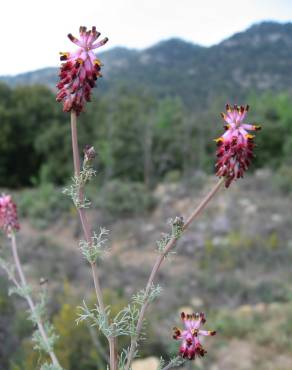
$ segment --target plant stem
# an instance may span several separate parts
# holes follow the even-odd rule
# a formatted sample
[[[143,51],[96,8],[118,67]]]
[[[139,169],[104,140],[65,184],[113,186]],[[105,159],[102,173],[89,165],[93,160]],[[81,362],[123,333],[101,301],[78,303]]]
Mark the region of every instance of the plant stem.
[[[11,238],[11,244],[13,257],[18,274],[21,282],[21,286],[25,287],[27,284],[25,276],[22,269],[17,250],[16,238],[14,233],[12,233]],[[49,340],[43,325],[40,319],[37,319],[37,325],[40,333],[42,337],[48,348],[49,348]],[[29,294],[28,292],[25,297],[27,301],[31,311],[34,316],[37,317],[35,314],[35,305],[32,299]],[[51,359],[53,364],[61,368],[61,367],[57,358],[54,352],[53,351],[49,351],[48,353]]]
[[[156,277],[158,271],[161,265],[165,258],[168,254],[175,246],[178,239],[173,236],[169,241],[165,247],[163,253],[158,256],[155,263],[153,267],[146,286],[145,293],[146,298],[144,303],[141,308],[136,327],[136,335],[131,339],[131,343],[129,353],[125,370],[129,370],[137,345],[139,337],[141,331],[146,310],[148,306],[148,302],[147,298],[149,295],[152,284]],[[185,232],[186,230],[194,220],[204,209],[210,201],[218,191],[225,180],[224,178],[221,178],[216,184],[213,188],[201,202],[189,217],[185,223],[181,232]]]
[[[74,172],[75,176],[79,177],[80,173],[80,157],[78,143],[77,120],[76,112],[72,111],[71,114],[71,125],[72,147],[73,152]],[[99,281],[99,278],[95,263],[91,263],[91,267],[95,290],[96,295],[99,307],[102,313],[105,317],[107,316],[104,305],[102,293]],[[91,238],[91,231],[87,217],[84,208],[77,208],[86,242],[90,245],[92,241]],[[108,337],[109,344],[110,350],[110,370],[117,370],[117,361],[116,346],[116,342],[113,337]],[[82,199],[83,197],[83,188],[79,188],[79,198]]]
[[[199,214],[202,212],[209,202],[216,194],[220,188],[223,183],[225,182],[225,178],[220,178],[222,179],[219,179],[215,186],[212,189],[201,202],[189,217],[185,223],[184,224],[183,231],[185,231]]]
[[[73,156],[74,168],[74,172],[75,176],[79,176],[80,172],[80,159],[78,143],[77,123],[77,117],[75,112],[72,112],[71,115],[71,132],[72,144]]]
[[[110,354],[110,369],[113,370],[117,370],[117,348],[116,337],[109,337],[108,340],[109,340]]]
[[[165,367],[164,366],[162,370],[167,370],[171,369],[175,367],[181,366],[182,365],[178,365],[174,366],[173,364],[174,360],[180,359],[181,359],[181,356],[178,356],[167,365]]]
[[[77,117],[75,112],[71,112],[71,123],[72,145],[73,153],[74,169],[74,173],[77,178],[80,174],[80,158],[78,144],[77,121]],[[101,289],[100,287],[98,274],[96,268],[96,263],[91,264],[92,273],[96,295],[99,307],[104,315],[105,313],[105,309]],[[91,232],[84,208],[78,208],[78,212],[80,219],[85,239],[88,244],[91,244]],[[79,189],[79,197],[82,198],[83,196],[83,189]]]
[[[92,341],[96,349],[96,350],[103,359],[104,360],[108,363],[109,362],[109,358],[107,354],[103,349],[102,343],[100,341],[95,329],[87,322],[86,321],[86,325],[90,334]]]

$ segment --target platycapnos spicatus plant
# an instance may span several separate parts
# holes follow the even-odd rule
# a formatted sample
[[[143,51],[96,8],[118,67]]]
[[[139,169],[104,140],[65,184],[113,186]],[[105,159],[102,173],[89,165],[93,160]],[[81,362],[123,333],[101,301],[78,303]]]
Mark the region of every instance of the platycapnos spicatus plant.
[[[95,308],[90,308],[85,301],[79,308],[77,322],[84,321],[104,335],[108,343],[109,361],[108,370],[131,370],[134,357],[138,356],[147,310],[150,304],[161,295],[162,288],[155,283],[159,269],[168,257],[177,247],[178,241],[225,183],[227,189],[234,180],[241,178],[249,166],[254,156],[254,136],[248,132],[260,130],[260,125],[244,123],[249,106],[226,105],[226,113],[221,114],[225,122],[225,133],[216,140],[217,148],[216,175],[220,178],[212,189],[186,219],[180,215],[172,219],[170,232],[157,241],[157,256],[145,287],[132,297],[128,305],[110,319],[111,307],[105,305],[97,264],[101,262],[107,250],[107,236],[109,231],[102,227],[97,231],[92,230],[88,220],[86,210],[91,207],[91,202],[85,197],[85,186],[97,175],[92,165],[96,152],[92,144],[84,147],[82,159],[79,152],[77,118],[84,110],[86,103],[90,101],[92,90],[101,74],[101,63],[93,51],[108,42],[107,38],[97,41],[100,34],[94,26],[89,30],[81,26],[79,39],[69,34],[69,39],[79,48],[74,52],[61,53],[60,81],[57,85],[58,91],[56,101],[62,102],[64,112],[70,112],[74,172],[71,185],[62,191],[71,198],[77,210],[85,239],[79,241],[80,251],[91,267],[96,299]],[[34,303],[32,296],[32,289],[27,283],[17,251],[16,234],[20,230],[16,206],[9,195],[0,196],[0,228],[10,241],[12,254],[12,264],[0,258],[0,262],[14,286],[11,290],[26,300],[30,310],[30,317],[37,329],[33,336],[34,349],[47,353],[50,360],[41,366],[41,370],[61,370],[62,368],[54,352],[54,345],[58,337],[53,327],[47,319],[45,309],[46,299],[45,290],[41,295],[38,303]],[[192,361],[199,357],[203,357],[207,352],[200,342],[200,336],[214,336],[216,332],[201,329],[206,320],[203,312],[191,314],[181,313],[184,329],[174,328],[173,339],[181,341],[177,356],[167,362],[162,358],[157,370],[165,370],[180,366],[186,361]],[[127,336],[129,345],[118,353],[117,344],[120,336]]]

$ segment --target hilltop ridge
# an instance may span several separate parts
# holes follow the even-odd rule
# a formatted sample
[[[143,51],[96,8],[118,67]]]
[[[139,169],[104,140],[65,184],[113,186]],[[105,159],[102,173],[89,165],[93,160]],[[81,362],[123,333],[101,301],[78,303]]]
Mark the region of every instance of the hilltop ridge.
[[[278,91],[282,90],[290,91],[292,84],[292,23],[263,22],[254,25],[242,32],[237,33],[216,45],[209,47],[204,47],[176,38],[164,40],[148,48],[140,50],[117,47],[98,55],[104,64],[103,73],[104,79],[99,83],[106,92],[114,91],[117,86],[135,87],[147,89],[157,96],[180,96],[185,103],[189,105],[196,101],[198,105],[213,100],[215,96],[223,93],[227,98],[238,99],[243,97],[252,90],[258,91],[269,90]],[[12,86],[20,84],[35,84],[41,82],[53,89],[57,81],[57,68],[45,68],[15,76],[2,76],[0,79]]]

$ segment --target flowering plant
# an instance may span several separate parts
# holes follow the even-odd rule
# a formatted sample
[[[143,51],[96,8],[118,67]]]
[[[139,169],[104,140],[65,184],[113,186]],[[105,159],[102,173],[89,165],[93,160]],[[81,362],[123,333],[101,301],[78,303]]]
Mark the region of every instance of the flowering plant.
[[[133,359],[137,356],[142,335],[143,324],[147,310],[152,301],[160,295],[161,287],[155,283],[159,269],[168,256],[177,246],[180,238],[187,230],[221,188],[224,182],[227,188],[235,180],[242,177],[254,156],[254,136],[248,132],[260,130],[260,126],[243,122],[248,112],[248,106],[226,105],[226,113],[221,113],[225,123],[225,133],[217,139],[217,152],[216,175],[220,178],[213,188],[186,219],[180,215],[172,220],[170,232],[157,242],[158,253],[145,288],[133,296],[128,306],[124,307],[111,321],[109,317],[110,307],[105,307],[97,263],[103,256],[106,250],[106,236],[109,231],[101,227],[99,232],[92,230],[86,212],[91,204],[85,195],[85,186],[96,174],[92,166],[96,153],[93,145],[87,145],[84,149],[82,159],[79,152],[77,118],[84,110],[86,102],[90,102],[91,92],[96,85],[96,81],[101,75],[101,63],[92,51],[107,43],[107,38],[97,41],[100,34],[94,26],[90,31],[85,27],[80,27],[80,40],[69,34],[69,38],[78,48],[74,53],[67,52],[61,53],[60,81],[57,86],[58,90],[56,100],[63,103],[63,111],[71,113],[71,127],[74,174],[72,184],[64,190],[64,194],[70,196],[78,212],[84,236],[79,244],[81,252],[90,265],[96,296],[96,304],[94,309],[90,309],[85,301],[80,308],[77,322],[88,321],[89,325],[96,327],[107,339],[109,350],[109,370],[131,370]],[[52,325],[46,319],[44,294],[40,299],[39,303],[35,304],[32,297],[32,289],[27,283],[17,252],[16,233],[19,228],[16,206],[10,195],[1,195],[0,200],[0,228],[11,242],[11,246],[14,264],[10,265],[3,260],[0,261],[14,285],[13,292],[25,298],[31,311],[31,319],[37,327],[34,337],[35,348],[47,353],[52,362],[43,364],[41,369],[61,370],[62,366],[54,353],[54,346],[57,336]],[[179,366],[185,361],[205,356],[207,352],[200,342],[200,336],[214,336],[217,331],[208,331],[201,328],[206,321],[204,313],[180,314],[184,325],[183,331],[175,326],[173,338],[182,341],[177,356],[167,363],[162,359],[159,366],[159,370],[165,370]],[[130,345],[118,354],[117,343],[120,336],[128,336]]]

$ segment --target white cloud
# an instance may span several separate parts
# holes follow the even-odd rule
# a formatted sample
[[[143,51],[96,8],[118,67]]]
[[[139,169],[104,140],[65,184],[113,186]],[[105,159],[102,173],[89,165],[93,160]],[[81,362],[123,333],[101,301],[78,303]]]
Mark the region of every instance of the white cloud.
[[[108,36],[111,40],[103,49],[119,45],[135,48],[141,48],[146,47],[160,40],[175,36],[204,45],[210,45],[218,42],[234,33],[242,30],[254,23],[265,19],[283,21],[292,21],[292,0],[248,0],[244,1],[226,0],[110,0],[103,1],[95,0],[48,1],[38,0],[9,0],[2,3],[0,19],[1,39],[1,48],[0,75],[7,74],[13,74],[58,64],[58,52],[74,48],[66,38],[66,34],[70,32],[77,35],[79,25],[96,25],[102,36]]]

